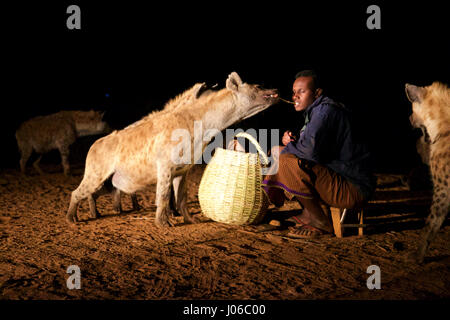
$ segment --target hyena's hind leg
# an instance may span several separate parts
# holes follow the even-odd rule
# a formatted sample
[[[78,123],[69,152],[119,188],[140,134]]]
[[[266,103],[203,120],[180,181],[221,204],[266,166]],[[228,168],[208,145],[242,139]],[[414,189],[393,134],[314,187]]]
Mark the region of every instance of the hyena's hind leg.
[[[68,145],[59,145],[58,148],[59,151],[61,156],[62,163],[64,175],[68,176],[70,173],[69,154],[70,154],[69,147]]]
[[[171,193],[169,205],[173,217],[177,216],[181,216],[181,214],[178,210],[176,206],[176,201],[175,188],[178,188],[179,179],[178,178],[180,177],[176,177],[175,179],[174,177],[173,184],[171,189]],[[176,184],[177,186],[177,187],[175,186]]]
[[[130,195],[131,197],[133,209],[134,211],[138,211],[142,209],[141,205],[139,204],[137,194],[135,193],[133,193]]]
[[[433,194],[433,198],[431,208],[431,213],[427,218],[425,227],[423,228],[420,242],[418,250],[410,255],[409,258],[411,260],[418,263],[422,263],[427,252],[431,242],[435,239],[436,235],[441,227],[447,215],[450,211],[450,190],[442,184],[435,186]]]
[[[118,188],[114,188],[114,190],[112,193],[113,201],[113,205],[114,209],[117,213],[122,214],[123,212],[121,204],[121,192]]]
[[[77,215],[77,211],[78,205],[80,201],[86,198],[89,200],[90,212],[91,217],[97,217],[98,213],[95,201],[99,194],[93,194],[101,190],[104,180],[101,176],[87,175],[89,176],[84,175],[83,179],[78,188],[73,191],[71,195],[71,199],[69,207],[66,216],[66,218],[69,222],[74,223],[78,221]]]
[[[91,218],[97,218],[101,215],[96,206],[96,201],[101,195],[111,194],[113,201],[113,209],[118,213],[122,215],[123,211],[121,203],[122,194],[121,190],[113,186],[111,177],[106,180],[101,188],[94,193],[88,196],[90,210],[90,214]],[[133,206],[133,210],[137,211],[141,208],[137,200],[137,196],[134,192],[131,196]]]
[[[176,210],[183,215],[184,221],[187,224],[197,223],[199,221],[191,215],[187,207],[187,172],[173,179],[173,186],[175,206]]]
[[[115,188],[112,194],[113,198],[113,206],[116,212],[122,215],[123,211],[121,204],[122,192],[117,188]],[[134,211],[139,211],[141,208],[138,201],[136,193],[131,193],[133,194],[130,194],[132,202],[133,210]]]
[[[45,174],[43,172],[39,166],[40,160],[42,159],[42,155],[39,155],[37,159],[33,162],[33,166],[37,172],[41,175]]]
[[[126,177],[124,180],[124,176],[121,176],[120,172],[115,172],[105,184],[111,192],[113,200],[113,206],[115,211],[120,214],[123,213],[121,202],[123,192],[120,188],[126,187],[127,183]],[[139,205],[136,193],[130,193],[133,209],[135,211],[141,210],[141,206]]]
[[[19,143],[19,149],[21,156],[19,163],[20,165],[20,169],[22,174],[26,174],[26,166],[27,162],[31,155],[33,150],[32,147],[25,144],[23,144]]]
[[[93,219],[97,219],[100,215],[100,214],[97,209],[96,204],[96,200],[98,196],[95,196],[95,194],[92,194],[88,196],[89,207],[90,213],[90,217]]]
[[[89,205],[90,213],[90,217],[94,219],[100,217],[100,213],[97,208],[96,204],[96,200],[101,196],[107,194],[109,194],[115,191],[115,188],[112,187],[112,185],[105,182],[101,188],[95,192],[88,196]]]

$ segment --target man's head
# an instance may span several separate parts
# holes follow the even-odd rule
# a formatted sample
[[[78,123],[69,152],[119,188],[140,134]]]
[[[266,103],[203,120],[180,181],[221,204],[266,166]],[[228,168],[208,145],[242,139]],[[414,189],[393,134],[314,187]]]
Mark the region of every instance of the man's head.
[[[305,70],[296,74],[296,79],[293,85],[293,94],[292,98],[295,103],[295,107],[296,111],[302,111],[306,109],[310,105],[322,94],[322,88],[320,88],[320,83],[319,83],[317,74],[312,70]]]

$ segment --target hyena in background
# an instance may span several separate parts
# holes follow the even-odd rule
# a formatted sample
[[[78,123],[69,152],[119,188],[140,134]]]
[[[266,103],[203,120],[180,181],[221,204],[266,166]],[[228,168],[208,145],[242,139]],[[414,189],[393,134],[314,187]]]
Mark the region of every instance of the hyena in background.
[[[109,126],[102,119],[104,112],[92,111],[64,111],[44,116],[39,116],[28,120],[22,123],[16,132],[16,139],[21,156],[20,163],[20,168],[22,173],[26,173],[26,164],[33,151],[39,154],[39,158],[33,163],[34,168],[41,174],[43,173],[39,166],[39,162],[43,154],[55,149],[59,150],[61,157],[64,174],[68,175],[70,171],[69,158],[69,147],[78,137],[106,133],[110,132]]]
[[[202,146],[194,146],[194,121],[201,121],[204,131],[219,132],[240,121],[259,113],[278,101],[277,90],[265,90],[256,85],[244,84],[236,72],[232,72],[226,81],[226,88],[218,91],[210,91],[202,93],[203,84],[197,84],[190,90],[191,94],[184,94],[168,103],[162,111],[152,113],[135,123],[98,140],[91,146],[86,159],[85,174],[78,188],[72,192],[67,218],[69,222],[77,222],[77,206],[82,199],[88,198],[92,218],[98,215],[95,202],[96,193],[100,191],[105,180],[112,176],[112,184],[119,191],[115,193],[120,197],[120,190],[130,195],[150,184],[156,183],[156,210],[155,225],[164,227],[172,225],[169,218],[170,208],[171,188],[174,178],[181,176],[178,185],[173,187],[176,194],[176,206],[184,218],[185,223],[195,222],[187,208],[186,174],[198,159],[194,159],[196,152],[190,152],[190,163],[174,163],[174,154],[184,157],[183,150],[191,150],[200,147],[203,151],[213,136],[204,137],[200,142]],[[183,146],[180,150],[180,142],[172,139],[174,131],[185,129],[190,135],[190,139],[182,141]],[[120,205],[120,198],[114,198],[114,206]]]
[[[428,159],[433,183],[433,196],[431,208],[431,212],[426,221],[420,245],[417,251],[410,257],[420,263],[422,262],[431,242],[432,242],[444,221],[450,209],[450,89],[442,83],[435,82],[431,85],[426,87],[418,87],[410,84],[406,84],[406,93],[408,98],[412,103],[412,108],[413,112],[410,118],[411,124],[415,127],[424,127],[429,137],[429,155]]]

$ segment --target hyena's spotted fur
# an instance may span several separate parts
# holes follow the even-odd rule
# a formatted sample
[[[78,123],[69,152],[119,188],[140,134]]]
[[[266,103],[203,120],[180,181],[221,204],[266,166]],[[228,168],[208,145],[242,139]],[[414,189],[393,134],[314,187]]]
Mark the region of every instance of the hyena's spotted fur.
[[[412,103],[413,112],[410,118],[411,124],[415,127],[424,127],[429,138],[429,143],[427,143],[429,150],[429,157],[421,157],[426,161],[428,160],[430,168],[433,185],[433,196],[430,215],[428,217],[424,228],[421,242],[418,251],[411,256],[418,262],[422,262],[431,242],[432,242],[444,221],[450,209],[450,98],[450,89],[442,83],[435,82],[431,85],[426,87],[418,87],[410,84],[406,84],[406,93],[408,98]]]
[[[44,116],[39,116],[28,120],[21,124],[16,132],[16,139],[21,156],[20,163],[20,169],[23,174],[26,170],[26,164],[33,151],[39,154],[39,158],[33,163],[34,168],[41,174],[43,173],[39,166],[39,162],[43,154],[55,149],[59,150],[61,157],[64,174],[68,175],[70,171],[69,158],[69,146],[80,136],[92,135],[110,132],[107,124],[102,119],[104,113],[92,110],[90,111],[64,111]]]
[[[156,183],[156,204],[157,208],[155,222],[159,226],[170,226],[169,214],[170,210],[171,187],[173,183],[176,199],[176,207],[183,216],[186,223],[196,222],[187,210],[186,172],[199,159],[194,159],[195,152],[191,152],[190,163],[173,163],[173,154],[186,150],[192,150],[200,146],[194,146],[194,121],[201,121],[203,132],[218,132],[267,108],[278,100],[276,90],[266,90],[254,85],[244,84],[236,72],[232,72],[226,82],[226,88],[218,91],[201,94],[203,84],[197,84],[186,93],[169,102],[162,111],[152,113],[144,118],[120,131],[115,131],[109,135],[96,141],[89,150],[86,160],[85,173],[82,181],[79,186],[72,194],[67,216],[68,222],[77,222],[77,206],[82,199],[89,198],[90,212],[93,217],[98,215],[95,203],[95,196],[107,179],[112,176],[112,184],[117,190],[132,194],[152,183]],[[181,141],[184,147],[180,149],[180,140],[173,140],[173,133],[178,129],[188,130],[191,139]],[[200,140],[202,151],[213,136]]]

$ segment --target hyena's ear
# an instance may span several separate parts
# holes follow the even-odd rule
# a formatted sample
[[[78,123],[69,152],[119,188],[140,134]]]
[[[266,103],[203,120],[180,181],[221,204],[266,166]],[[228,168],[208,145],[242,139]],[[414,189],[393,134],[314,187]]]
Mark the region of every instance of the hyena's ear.
[[[238,91],[240,86],[242,85],[242,81],[238,74],[236,72],[232,72],[228,77],[226,81],[226,88],[232,91]]]
[[[100,112],[100,119],[103,119],[104,115],[105,115],[106,111],[102,111],[104,112]]]
[[[196,99],[198,99],[201,95],[207,88],[206,84],[204,81],[203,83],[199,83],[195,84],[193,90],[193,94]]]
[[[419,87],[411,84],[406,83],[405,85],[405,89],[407,97],[410,102],[421,102],[423,99],[425,93],[425,89],[423,87]]]

